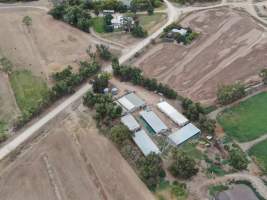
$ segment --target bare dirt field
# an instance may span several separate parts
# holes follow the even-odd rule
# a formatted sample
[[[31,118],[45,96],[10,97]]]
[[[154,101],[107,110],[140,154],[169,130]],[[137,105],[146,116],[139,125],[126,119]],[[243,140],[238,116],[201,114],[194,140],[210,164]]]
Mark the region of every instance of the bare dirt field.
[[[0,121],[4,121],[4,122],[8,123],[14,119],[18,115],[19,111],[19,110],[16,103],[11,86],[10,85],[8,78],[6,74],[0,71]]]
[[[113,144],[106,138],[98,133],[95,123],[91,116],[91,112],[81,105],[73,109],[69,109],[66,116],[61,116],[44,129],[44,137],[35,139],[34,144],[24,150],[13,163],[6,165],[0,162],[1,168],[0,189],[0,193],[1,199],[10,200],[19,200],[23,199],[32,200],[79,200],[87,199],[96,200],[154,200],[153,196],[124,159]]]
[[[31,70],[36,75],[44,77],[46,80],[52,72],[61,70],[65,66],[70,64],[75,66],[76,61],[77,61],[87,58],[86,50],[90,44],[94,44],[95,42],[91,36],[72,27],[62,22],[55,20],[44,11],[31,8],[19,8],[17,9],[2,9],[0,15],[0,25],[1,23],[0,36],[1,40],[0,45],[0,55],[7,57],[17,68]],[[22,23],[22,18],[27,15],[32,18],[32,25],[28,27]]]
[[[228,84],[238,81],[242,81],[246,83],[253,81],[258,78],[257,74],[262,68],[266,67],[267,45],[266,31],[246,13],[228,8],[222,8],[211,10],[201,11],[197,13],[193,13],[184,19],[181,23],[184,26],[189,26],[195,31],[200,32],[199,38],[190,45],[186,46],[168,43],[161,43],[154,46],[133,63],[142,69],[147,76],[154,77],[176,89],[180,94],[201,102],[207,104],[213,103],[215,99],[217,87],[221,83]]]

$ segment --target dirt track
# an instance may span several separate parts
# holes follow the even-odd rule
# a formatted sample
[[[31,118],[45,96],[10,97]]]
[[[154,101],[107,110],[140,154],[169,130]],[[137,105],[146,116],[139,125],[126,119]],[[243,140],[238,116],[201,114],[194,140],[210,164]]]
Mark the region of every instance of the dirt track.
[[[263,28],[257,25],[255,21],[247,14],[243,12],[225,8],[209,10],[191,14],[180,23],[184,26],[189,26],[194,30],[201,33],[200,37],[191,45],[186,47],[181,45],[171,44],[159,44],[155,46],[134,63],[144,70],[145,74],[151,77],[155,77],[165,83],[167,83],[173,87],[181,94],[203,103],[210,103],[214,101],[218,84],[227,83],[232,83],[238,80],[248,82],[255,78],[260,70],[266,66],[265,58],[266,58],[267,39]]]
[[[148,200],[153,199],[152,195],[137,176],[128,164],[122,157],[114,145],[107,139],[98,133],[94,120],[90,116],[91,111],[85,110],[82,105],[75,111],[69,109],[67,117],[62,120],[61,118],[48,126],[45,130],[47,136],[37,142],[25,152],[12,164],[3,171],[0,181],[0,193],[1,199],[10,200],[19,200],[23,199],[32,200],[62,200],[86,199],[99,200],[105,200],[109,199],[120,200]]]

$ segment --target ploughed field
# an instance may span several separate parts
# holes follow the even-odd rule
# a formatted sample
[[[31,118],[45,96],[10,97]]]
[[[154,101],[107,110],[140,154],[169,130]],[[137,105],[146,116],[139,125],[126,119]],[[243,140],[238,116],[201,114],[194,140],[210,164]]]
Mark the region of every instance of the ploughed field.
[[[143,55],[136,60],[134,64],[143,70],[146,75],[157,79],[164,83],[167,83],[183,96],[189,97],[196,101],[200,101],[207,104],[213,103],[216,98],[217,85],[222,84],[228,84],[241,81],[246,83],[257,80],[259,71],[267,65],[265,61],[267,54],[267,38],[264,29],[252,18],[247,13],[227,8],[219,8],[221,9],[208,10],[190,14],[181,23],[182,26],[191,28],[195,31],[200,33],[200,36],[188,46],[170,43],[161,43],[153,46]]]
[[[82,105],[77,108],[69,110],[44,128],[43,135],[33,141],[30,147],[24,150],[19,157],[9,165],[2,162],[1,168],[0,189],[0,193],[1,199],[10,200],[20,200],[24,199],[31,200],[57,200],[61,199],[68,200],[72,200],[76,199],[83,200],[135,200],[137,199],[142,200],[155,199],[150,192],[121,155],[117,149],[109,140],[99,133],[95,125],[95,122],[90,115],[91,111],[87,110]]]

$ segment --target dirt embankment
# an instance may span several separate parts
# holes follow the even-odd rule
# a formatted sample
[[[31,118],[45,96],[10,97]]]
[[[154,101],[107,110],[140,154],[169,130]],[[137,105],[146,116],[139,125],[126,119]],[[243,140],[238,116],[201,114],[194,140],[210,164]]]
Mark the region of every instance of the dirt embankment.
[[[260,70],[267,66],[264,60],[267,55],[267,40],[265,30],[260,26],[246,13],[226,8],[202,11],[190,15],[181,22],[182,25],[191,27],[195,31],[200,32],[199,38],[190,45],[186,46],[168,43],[156,45],[134,63],[142,69],[148,77],[154,77],[176,89],[180,93],[202,103],[211,103],[215,100],[217,88],[219,84],[228,84],[237,81],[248,82],[255,78]]]

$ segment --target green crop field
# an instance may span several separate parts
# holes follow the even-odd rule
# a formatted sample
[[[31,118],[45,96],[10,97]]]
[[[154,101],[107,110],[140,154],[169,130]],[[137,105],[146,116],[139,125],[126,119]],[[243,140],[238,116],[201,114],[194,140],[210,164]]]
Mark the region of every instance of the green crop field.
[[[227,134],[231,136],[240,142],[245,142],[253,140],[267,133],[267,92],[264,92],[252,97],[245,101],[224,111],[219,117],[218,115],[218,121],[222,126]]]
[[[29,71],[23,70],[25,71],[16,71],[12,73],[10,79],[12,88],[14,92],[17,103],[22,113],[31,113],[33,112],[41,106],[44,102],[48,100],[49,96],[49,89],[44,81],[40,78],[32,75],[33,74]]]
[[[253,156],[256,160],[257,162],[264,171],[266,174],[267,172],[267,140],[265,140],[261,142],[252,147],[249,151],[250,156]]]

